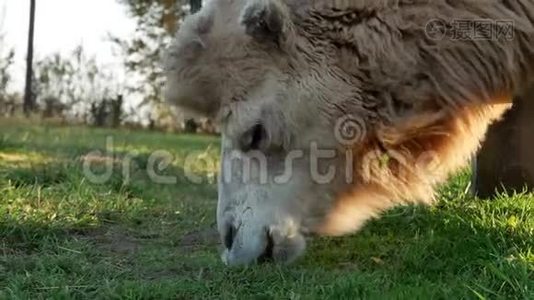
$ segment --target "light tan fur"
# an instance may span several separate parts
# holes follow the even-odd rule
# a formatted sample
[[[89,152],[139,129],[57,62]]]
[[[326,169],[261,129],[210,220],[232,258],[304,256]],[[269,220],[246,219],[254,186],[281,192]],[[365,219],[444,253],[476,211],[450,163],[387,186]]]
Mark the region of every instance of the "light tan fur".
[[[502,103],[473,108],[466,108],[457,114],[455,118],[448,119],[445,123],[433,125],[440,126],[439,134],[424,136],[416,136],[405,140],[405,135],[400,136],[395,132],[388,132],[388,137],[380,136],[384,139],[389,141],[384,148],[373,145],[361,152],[362,156],[354,160],[362,162],[356,166],[355,174],[361,174],[358,182],[353,189],[343,193],[336,199],[334,208],[330,212],[325,221],[319,228],[319,233],[327,235],[340,235],[352,232],[360,228],[369,218],[376,217],[383,211],[391,208],[400,204],[417,203],[431,203],[434,199],[433,194],[435,186],[445,180],[450,173],[465,165],[473,153],[473,149],[477,149],[490,124],[501,116],[511,105]],[[388,157],[388,161],[384,164],[383,157]]]
[[[172,102],[219,118],[223,126],[223,134],[233,147],[246,130],[259,123],[265,127],[270,148],[282,153],[307,147],[311,141],[319,141],[320,146],[352,151],[356,177],[350,185],[336,185],[311,191],[302,191],[311,202],[326,202],[321,205],[308,205],[306,214],[325,216],[308,230],[324,234],[337,235],[357,230],[370,218],[398,204],[432,202],[434,186],[446,179],[449,174],[465,164],[480,145],[489,125],[500,117],[509,106],[514,96],[530,84],[534,66],[534,0],[315,0],[213,0],[199,13],[186,20],[171,49],[168,62],[169,86],[168,99]],[[513,36],[484,38],[445,36],[437,39],[429,34],[428,24],[435,20],[451,25],[457,20],[513,21]],[[351,145],[342,145],[334,137],[336,122],[347,115],[354,116],[363,125],[362,136]],[[271,32],[257,31],[256,25]],[[501,23],[492,30],[505,29]],[[322,195],[335,194],[330,199]]]

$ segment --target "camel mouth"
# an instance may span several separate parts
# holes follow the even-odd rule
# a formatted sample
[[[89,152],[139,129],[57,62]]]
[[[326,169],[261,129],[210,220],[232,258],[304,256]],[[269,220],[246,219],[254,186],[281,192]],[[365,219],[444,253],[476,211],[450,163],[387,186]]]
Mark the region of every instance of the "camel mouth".
[[[232,249],[232,248],[237,231],[237,229],[233,226],[229,225],[228,230],[223,235],[223,239],[222,237],[224,247],[229,250]]]
[[[266,263],[270,263],[274,261],[273,253],[274,245],[274,241],[271,234],[268,233],[270,232],[266,232],[267,241],[267,245],[262,255],[257,259],[257,263],[261,264]]]
[[[274,242],[272,236],[266,227],[265,233],[267,244],[265,249],[263,253],[258,257],[256,262],[259,264],[273,262],[273,254]],[[230,226],[226,232],[223,237],[223,244],[226,250],[231,251],[234,244],[234,239],[236,238],[237,230],[234,226]]]
[[[240,228],[228,227],[221,236],[224,245],[224,249],[220,257],[227,266],[242,266],[268,263],[287,264],[291,263],[297,258],[301,256],[305,248],[305,237],[301,234],[293,234],[291,235],[283,234],[277,229],[265,227],[261,228],[249,228],[241,226]]]

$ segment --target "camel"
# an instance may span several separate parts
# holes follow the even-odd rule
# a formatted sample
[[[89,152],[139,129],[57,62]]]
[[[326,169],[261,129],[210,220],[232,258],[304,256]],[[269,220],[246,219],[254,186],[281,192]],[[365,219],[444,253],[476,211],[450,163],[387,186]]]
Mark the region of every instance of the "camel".
[[[165,64],[168,79],[166,97],[170,103],[214,118],[222,128],[221,167],[218,186],[217,224],[224,247],[222,258],[227,265],[246,265],[268,260],[277,263],[291,263],[305,251],[307,239],[319,235],[337,236],[358,231],[369,220],[398,205],[434,202],[435,187],[468,162],[483,140],[489,125],[500,118],[512,104],[514,96],[522,92],[531,83],[534,64],[534,0],[212,0],[197,13],[186,18],[168,51]]]

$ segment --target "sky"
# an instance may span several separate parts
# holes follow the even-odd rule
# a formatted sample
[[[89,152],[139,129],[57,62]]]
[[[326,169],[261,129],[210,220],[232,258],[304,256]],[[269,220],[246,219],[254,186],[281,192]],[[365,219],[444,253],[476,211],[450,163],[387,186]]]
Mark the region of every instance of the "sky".
[[[135,21],[127,16],[125,7],[114,0],[36,0],[35,49],[36,60],[57,52],[68,54],[81,44],[89,56],[96,56],[98,62],[115,69],[119,75],[123,73],[121,59],[115,56],[112,50],[112,44],[106,40],[108,33],[123,38],[133,35],[135,28]],[[25,59],[26,55],[29,13],[29,6],[30,0],[0,0],[0,31],[6,35],[5,43],[8,48],[14,48],[16,52],[16,61],[13,69],[15,81],[10,89],[22,91],[24,80]]]

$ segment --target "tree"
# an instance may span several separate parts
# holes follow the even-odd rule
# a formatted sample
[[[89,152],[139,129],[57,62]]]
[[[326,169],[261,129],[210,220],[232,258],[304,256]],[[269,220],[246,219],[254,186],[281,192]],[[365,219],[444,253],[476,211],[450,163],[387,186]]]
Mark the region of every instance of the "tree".
[[[9,115],[13,114],[17,103],[16,102],[17,95],[9,93],[8,88],[12,78],[10,73],[10,69],[14,63],[14,59],[15,53],[13,49],[6,46],[4,33],[2,32],[3,16],[3,11],[0,21],[0,115]]]
[[[11,48],[5,55],[2,47],[3,43],[3,36],[0,35],[0,103],[2,103],[2,100],[6,98],[8,94],[7,88],[11,80],[11,76],[9,72],[10,67],[13,65],[15,52]]]
[[[30,14],[29,23],[28,46],[27,54],[26,77],[25,91],[24,102],[24,111],[27,116],[33,109],[34,107],[34,102],[32,90],[33,64],[34,40],[35,13],[36,7],[36,0],[30,0]]]
[[[194,9],[198,8],[201,1],[197,0],[192,1],[188,0],[158,0],[154,1],[142,0],[116,0],[126,6],[129,14],[136,20],[137,26],[136,35],[128,40],[115,37],[109,37],[118,46],[122,55],[127,71],[132,74],[131,78],[136,78],[128,87],[128,91],[138,95],[142,98],[141,107],[149,106],[151,110],[151,118],[159,120],[180,119],[176,116],[168,118],[174,111],[163,102],[164,95],[163,91],[165,80],[162,63],[164,54],[170,43],[174,34],[184,17]]]
[[[200,10],[202,3],[202,1],[200,0],[190,0],[191,13],[194,13]]]
[[[180,5],[181,1],[161,0],[154,1],[138,0],[119,0],[119,2],[126,5],[129,13],[137,22],[137,27],[136,34],[131,40],[126,40],[115,37],[111,37],[112,42],[119,46],[127,71],[135,75],[134,77],[138,79],[129,86],[129,91],[141,95],[143,99],[142,105],[148,105],[162,102],[163,96],[164,75],[161,63],[166,49],[170,43],[174,32],[178,26],[178,22],[186,15],[186,9]]]
[[[121,84],[114,81],[115,76],[113,72],[99,65],[94,57],[88,57],[81,46],[72,51],[68,56],[56,54],[46,57],[36,63],[33,83],[34,89],[34,96],[42,111],[45,117],[49,117],[61,115],[69,115],[74,116],[78,115],[91,114],[93,105],[98,105],[108,99],[117,99],[119,94],[121,94]],[[94,120],[94,116],[89,117]]]

